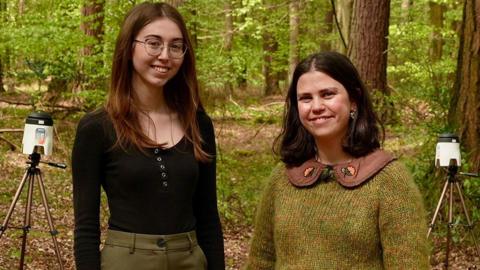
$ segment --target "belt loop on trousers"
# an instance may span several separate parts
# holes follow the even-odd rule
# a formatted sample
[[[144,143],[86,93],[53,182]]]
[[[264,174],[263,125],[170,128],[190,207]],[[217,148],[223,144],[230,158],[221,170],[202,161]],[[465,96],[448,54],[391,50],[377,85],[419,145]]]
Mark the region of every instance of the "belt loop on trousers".
[[[130,246],[130,254],[133,254],[135,251],[136,238],[136,234],[134,233],[133,233],[132,238],[132,242]]]
[[[189,247],[190,253],[193,253],[193,242],[192,238],[190,234],[190,233],[191,232],[187,233],[187,235],[189,242]]]

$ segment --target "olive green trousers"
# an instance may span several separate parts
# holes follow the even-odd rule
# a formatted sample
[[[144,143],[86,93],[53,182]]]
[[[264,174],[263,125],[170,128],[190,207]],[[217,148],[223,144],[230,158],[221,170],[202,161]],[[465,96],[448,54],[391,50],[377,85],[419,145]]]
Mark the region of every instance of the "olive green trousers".
[[[195,231],[185,233],[165,235],[153,235],[130,233],[111,230],[108,230],[106,240],[103,248],[101,252],[101,270],[207,270],[207,261],[203,252],[197,242]]]

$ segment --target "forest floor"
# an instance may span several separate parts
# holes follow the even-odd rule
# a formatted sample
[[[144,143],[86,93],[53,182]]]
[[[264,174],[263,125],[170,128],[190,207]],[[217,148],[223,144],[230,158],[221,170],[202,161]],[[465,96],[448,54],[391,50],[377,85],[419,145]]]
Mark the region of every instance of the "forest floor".
[[[276,161],[271,152],[271,143],[279,132],[282,103],[281,98],[263,100],[250,104],[238,104],[232,100],[226,107],[210,109],[209,113],[213,118],[216,132],[219,156],[218,158],[219,204],[224,230],[226,261],[229,269],[240,269],[247,257],[248,247],[253,231],[252,222],[256,203],[263,183]],[[73,217],[71,175],[70,166],[66,171],[41,164],[41,169],[43,173],[51,211],[56,229],[60,232],[57,236],[65,269],[74,269],[73,252]],[[32,214],[32,228],[28,236],[26,262],[26,269],[58,269],[52,240],[48,231],[48,226],[40,200],[40,194],[35,190]],[[2,223],[25,170],[26,155],[22,154],[20,150],[11,151],[6,143],[0,140],[0,219]],[[0,270],[18,269],[22,233],[21,226],[24,214],[25,194],[20,197],[7,229],[0,240]],[[73,142],[74,132],[79,115],[56,120],[56,136],[55,153],[51,156],[42,156],[43,161],[59,161],[70,164],[70,150]],[[450,256],[450,269],[480,269],[480,256],[476,256],[472,245],[456,237]],[[25,118],[31,108],[15,107],[0,102],[0,129],[11,128],[22,129]],[[443,265],[445,258],[445,237],[440,233],[435,233],[433,239],[433,252],[430,260],[433,269],[444,269]],[[0,136],[21,147],[21,133],[0,133]],[[107,209],[103,202],[102,212],[102,231],[106,230]],[[390,140],[397,137],[393,134],[389,134]]]

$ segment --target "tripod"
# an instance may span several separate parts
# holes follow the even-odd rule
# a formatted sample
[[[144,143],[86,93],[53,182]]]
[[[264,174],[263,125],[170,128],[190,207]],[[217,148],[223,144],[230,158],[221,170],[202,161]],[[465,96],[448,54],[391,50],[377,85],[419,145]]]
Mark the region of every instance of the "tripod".
[[[480,256],[480,249],[477,243],[476,237],[473,231],[473,224],[469,216],[460,185],[458,182],[456,175],[458,171],[458,166],[454,165],[449,165],[448,170],[447,179],[443,188],[443,190],[438,203],[431,222],[428,229],[427,238],[429,237],[433,229],[442,203],[445,198],[446,193],[448,188],[449,194],[448,219],[447,230],[446,256],[445,265],[447,270],[449,265],[449,261],[451,234],[451,229],[453,225],[453,213],[454,191],[455,187],[456,187],[461,203],[465,217],[467,221],[467,227],[472,236],[475,248],[478,256]],[[464,175],[471,176],[477,176],[479,175],[467,173],[463,173]]]
[[[31,221],[32,201],[34,184],[35,180],[39,183],[42,201],[45,211],[56,254],[60,269],[64,270],[62,262],[59,248],[56,237],[58,233],[53,224],[48,204],[41,171],[37,167],[40,162],[40,153],[34,152],[29,157],[30,161],[27,161],[28,166],[14,197],[4,221],[0,228],[0,238],[6,230],[10,219],[15,208],[16,204],[25,185],[28,181],[27,202],[26,200],[25,212],[22,230],[23,230],[21,252],[19,269],[22,270],[24,266],[24,262],[27,236],[31,228]],[[41,162],[56,167],[66,169],[66,165],[61,163]]]

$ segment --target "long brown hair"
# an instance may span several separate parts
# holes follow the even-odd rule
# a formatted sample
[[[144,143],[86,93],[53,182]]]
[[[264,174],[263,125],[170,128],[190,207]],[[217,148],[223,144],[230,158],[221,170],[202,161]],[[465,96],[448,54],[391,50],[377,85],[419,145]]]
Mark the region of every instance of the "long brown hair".
[[[315,156],[315,141],[313,137],[303,126],[300,121],[299,116],[297,100],[297,84],[300,77],[304,74],[310,71],[319,71],[328,75],[343,85],[347,91],[350,100],[357,104],[357,116],[355,120],[350,119],[347,134],[343,140],[342,147],[345,152],[355,157],[360,157],[366,155],[371,152],[380,147],[380,141],[383,141],[384,135],[384,130],[375,113],[367,89],[361,79],[356,68],[346,56],[336,52],[321,52],[309,56],[303,60],[297,65],[293,74],[292,81],[287,94],[283,119],[283,126],[280,134],[276,139],[274,143],[273,149],[276,154],[280,155],[280,159],[286,164],[296,166]]]
[[[146,2],[136,6],[129,11],[124,20],[116,42],[113,60],[110,88],[105,108],[110,117],[116,132],[117,138],[116,145],[124,148],[131,145],[136,146],[140,151],[144,147],[155,147],[160,146],[142,132],[138,116],[140,112],[136,96],[133,91],[132,79],[133,73],[132,52],[134,39],[141,29],[148,24],[159,18],[167,18],[177,24],[181,31],[187,49],[182,65],[177,73],[164,87],[164,93],[167,106],[174,111],[178,113],[180,121],[185,130],[185,136],[193,144],[195,158],[200,161],[206,161],[211,157],[201,148],[202,140],[196,115],[197,111],[204,111],[199,97],[194,54],[191,40],[184,21],[179,12],[173,7],[164,3],[152,3]]]

